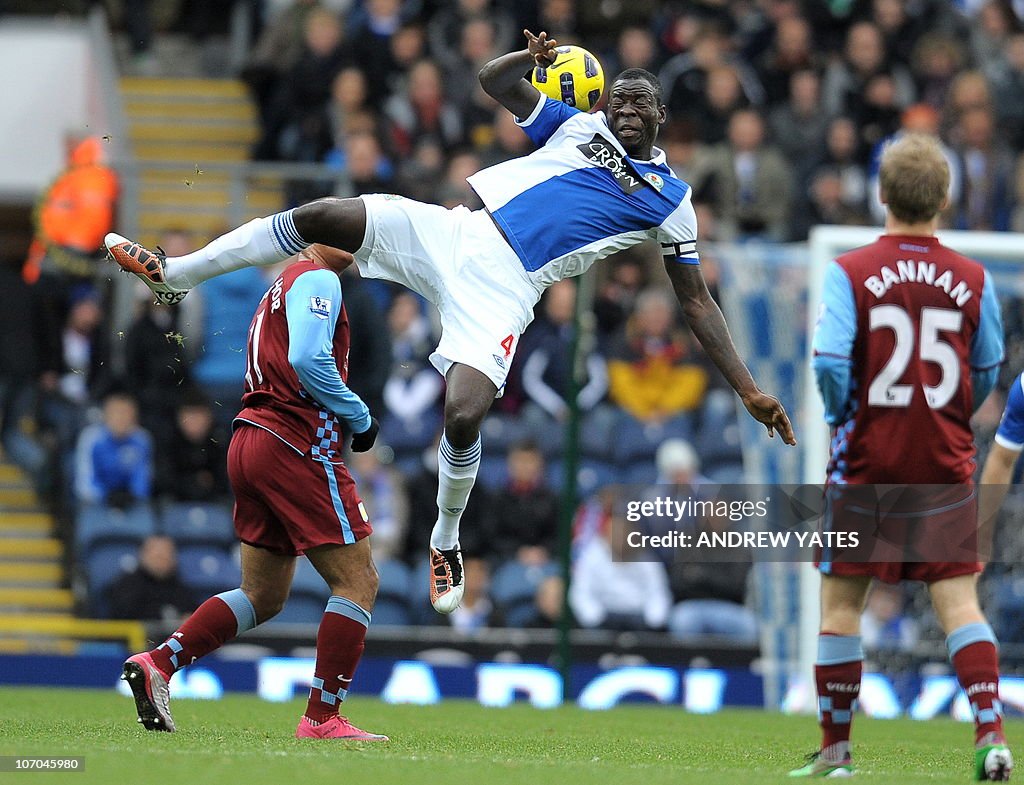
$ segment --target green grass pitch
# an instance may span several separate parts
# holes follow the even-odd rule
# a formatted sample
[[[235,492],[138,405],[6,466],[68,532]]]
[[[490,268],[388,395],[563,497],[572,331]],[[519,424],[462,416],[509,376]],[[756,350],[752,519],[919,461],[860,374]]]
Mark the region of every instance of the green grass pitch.
[[[818,741],[814,719],[735,709],[708,716],[690,715],[678,707],[624,706],[605,712],[589,712],[570,707],[544,711],[521,705],[506,709],[488,709],[471,702],[451,701],[432,707],[392,706],[356,695],[345,708],[357,726],[391,735],[390,743],[374,745],[298,740],[291,737],[305,702],[273,704],[248,696],[230,696],[218,701],[178,700],[171,706],[179,729],[176,734],[148,733],[136,724],[132,700],[111,691],[0,688],[0,755],[85,755],[83,773],[29,772],[0,775],[0,781],[13,783],[172,783],[176,785],[318,785],[443,783],[447,785],[638,783],[645,785],[721,782],[738,785],[791,782],[785,776]],[[969,783],[971,727],[951,721],[872,720],[856,717],[854,738],[859,780],[880,783]],[[1024,737],[1024,723],[1011,723],[1007,730],[1011,740]]]

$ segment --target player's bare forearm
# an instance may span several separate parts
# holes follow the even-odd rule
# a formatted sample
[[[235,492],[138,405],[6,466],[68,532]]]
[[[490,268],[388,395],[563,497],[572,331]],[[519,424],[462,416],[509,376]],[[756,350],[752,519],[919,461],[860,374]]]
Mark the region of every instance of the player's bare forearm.
[[[534,65],[534,57],[527,48],[520,51],[503,55],[487,63],[479,72],[479,80],[485,92],[519,118],[527,118],[534,109],[539,99],[539,91],[524,77]]]
[[[796,443],[792,427],[784,408],[778,400],[760,390],[749,371],[737,352],[722,312],[709,293],[699,265],[682,264],[670,258],[666,258],[666,269],[688,324],[706,352],[739,396],[750,415],[766,426],[771,437],[777,429],[787,445]]]
[[[757,385],[736,350],[723,315],[717,304],[711,296],[698,265],[687,265],[672,261],[666,263],[666,268],[688,324],[708,355],[723,374],[728,382],[741,397],[757,391]]]
[[[1011,482],[1015,465],[1020,454],[997,443],[992,446],[983,468],[980,480],[981,487],[979,505],[979,525],[984,526],[989,522],[993,522],[1004,500]]]

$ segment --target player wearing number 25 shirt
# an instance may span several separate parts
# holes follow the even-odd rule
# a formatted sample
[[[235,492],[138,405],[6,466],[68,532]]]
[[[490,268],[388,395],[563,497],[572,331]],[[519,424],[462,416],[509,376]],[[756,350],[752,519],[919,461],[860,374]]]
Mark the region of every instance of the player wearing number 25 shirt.
[[[826,270],[822,308],[814,340],[814,369],[826,404],[826,420],[835,428],[827,477],[831,483],[952,484],[969,482],[974,471],[975,448],[969,419],[991,390],[1004,353],[999,308],[992,282],[982,265],[943,246],[935,237],[886,234],[874,243],[838,257]]]

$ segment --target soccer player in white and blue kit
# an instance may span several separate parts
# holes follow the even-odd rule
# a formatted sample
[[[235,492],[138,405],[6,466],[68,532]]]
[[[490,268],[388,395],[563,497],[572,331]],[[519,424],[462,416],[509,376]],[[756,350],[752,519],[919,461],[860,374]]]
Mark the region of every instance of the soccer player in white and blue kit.
[[[773,435],[776,429],[788,445],[796,442],[782,403],[759,389],[735,349],[721,311],[707,291],[696,248],[696,222],[689,186],[674,175],[654,142],[666,115],[657,78],[643,69],[626,70],[613,81],[605,114],[587,114],[543,96],[524,77],[534,65],[557,68],[556,41],[524,31],[528,48],[496,58],[479,72],[483,89],[512,112],[538,149],[529,155],[490,167],[468,178],[486,208],[475,212],[460,206],[451,210],[391,195],[378,194],[348,199],[325,198],[270,217],[256,219],[186,256],[167,259],[117,235],[108,235],[105,246],[120,267],[141,277],[161,301],[173,303],[205,279],[246,266],[275,264],[315,242],[351,252],[362,276],[399,282],[422,295],[439,309],[443,335],[430,361],[447,379],[444,431],[439,448],[438,518],[431,537],[431,602],[437,611],[450,614],[459,604],[464,590],[457,529],[480,464],[480,426],[496,395],[500,394],[521,335],[533,317],[533,307],[550,283],[583,273],[596,261],[648,239],[660,243],[667,271],[689,326],[751,413]]]

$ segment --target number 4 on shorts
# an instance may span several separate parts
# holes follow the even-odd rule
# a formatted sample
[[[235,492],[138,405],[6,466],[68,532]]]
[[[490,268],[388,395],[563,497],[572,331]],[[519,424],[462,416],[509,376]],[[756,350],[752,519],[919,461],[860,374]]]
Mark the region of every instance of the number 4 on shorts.
[[[507,359],[511,354],[514,341],[514,336],[510,333],[506,338],[502,340],[500,344],[504,351],[505,352],[504,357]]]

